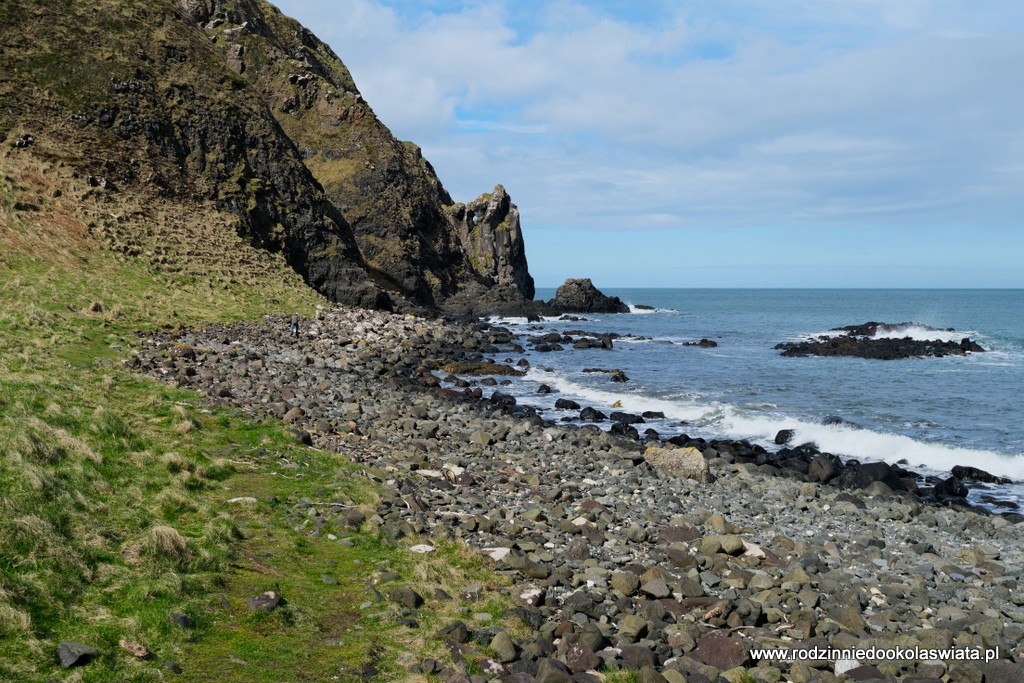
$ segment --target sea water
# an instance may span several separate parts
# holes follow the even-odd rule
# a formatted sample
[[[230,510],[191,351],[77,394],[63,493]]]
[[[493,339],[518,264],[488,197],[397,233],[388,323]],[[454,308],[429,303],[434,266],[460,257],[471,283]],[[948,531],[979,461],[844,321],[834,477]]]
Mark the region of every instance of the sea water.
[[[556,398],[570,398],[608,413],[614,404],[626,412],[661,411],[666,418],[638,428],[654,427],[664,438],[684,432],[692,437],[746,439],[769,447],[779,429],[795,430],[794,444],[813,442],[823,451],[863,461],[898,462],[926,474],[946,474],[954,465],[968,465],[1024,483],[1024,290],[605,289],[631,305],[632,314],[586,314],[583,322],[546,319],[540,324],[514,318],[496,320],[520,335],[581,330],[629,335],[614,342],[614,348],[538,353],[527,344],[528,374],[511,388],[521,401],[542,407],[546,418],[559,420],[579,413],[554,409]],[[842,357],[783,357],[774,345],[824,334],[834,328],[871,321],[913,324],[895,334],[930,339],[975,339],[987,352],[958,356],[884,361]],[[1024,503],[1024,485],[988,489],[972,486],[972,502],[982,494]],[[608,374],[581,372],[592,367],[623,370],[630,380],[622,384],[611,382]],[[711,338],[719,346],[703,349],[686,343]],[[556,391],[547,395],[535,393],[542,382]],[[555,290],[539,290],[537,298],[550,299]],[[841,424],[822,424],[829,417],[842,417]]]

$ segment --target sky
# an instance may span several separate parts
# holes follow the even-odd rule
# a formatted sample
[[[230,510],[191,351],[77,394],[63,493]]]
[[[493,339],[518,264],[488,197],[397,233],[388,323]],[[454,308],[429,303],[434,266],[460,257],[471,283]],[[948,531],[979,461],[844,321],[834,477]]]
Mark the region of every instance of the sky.
[[[540,287],[558,286],[566,277],[590,277],[601,287],[1024,287],[1024,4],[1016,0],[647,0],[420,0],[278,0],[276,4],[330,45],[349,68],[361,93],[396,137],[418,143],[455,201],[469,201],[501,182],[520,209],[530,269]]]

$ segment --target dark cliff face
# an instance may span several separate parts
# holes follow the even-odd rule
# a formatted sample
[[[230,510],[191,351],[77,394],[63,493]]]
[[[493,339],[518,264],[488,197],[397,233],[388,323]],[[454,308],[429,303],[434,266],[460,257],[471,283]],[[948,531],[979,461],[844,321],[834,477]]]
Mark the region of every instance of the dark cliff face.
[[[474,209],[484,220],[466,234],[452,200],[416,146],[396,140],[361,97],[346,68],[324,43],[263,0],[63,0],[10,0],[0,6],[0,104],[0,136],[28,132],[60,141],[60,162],[127,192],[208,204],[239,217],[238,229],[254,246],[281,253],[309,284],[335,301],[373,307],[390,307],[388,292],[428,306],[446,306],[460,298],[483,301],[533,297],[516,209],[505,196],[494,209]]]
[[[498,184],[491,193],[482,195],[468,205],[457,205],[450,208],[450,216],[454,220],[462,250],[467,256],[474,272],[485,279],[486,284],[517,293],[526,299],[532,299],[535,293],[533,278],[529,275],[518,209],[502,186]]]
[[[187,202],[206,202],[240,217],[239,229],[254,246],[283,253],[288,263],[314,286],[342,302],[368,306],[387,306],[388,298],[369,279],[349,225],[331,203],[255,90],[238,77],[174,2],[158,0],[104,3],[10,1],[2,8],[3,58],[3,128],[32,130],[61,139],[63,158],[58,161],[99,177],[126,192],[153,193]]]
[[[475,211],[489,220],[501,213],[494,225],[509,228],[473,241],[467,238],[456,206],[417,145],[397,140],[361,97],[347,68],[324,42],[262,0],[186,0],[186,7],[231,68],[260,91],[279,124],[299,149],[304,161],[349,223],[372,278],[381,286],[425,305],[449,307],[454,297],[494,300],[533,298],[532,280],[528,273],[517,212],[502,188],[503,204],[490,213],[478,207]]]

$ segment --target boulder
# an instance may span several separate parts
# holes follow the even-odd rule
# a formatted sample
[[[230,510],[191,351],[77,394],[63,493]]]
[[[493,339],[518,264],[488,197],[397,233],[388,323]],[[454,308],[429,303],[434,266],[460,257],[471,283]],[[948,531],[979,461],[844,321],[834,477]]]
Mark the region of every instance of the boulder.
[[[966,498],[969,491],[968,487],[961,482],[955,475],[950,477],[936,484],[934,488],[934,492],[937,497],[944,498]]]
[[[983,483],[1004,484],[1009,484],[1013,482],[1010,479],[994,475],[978,468],[967,466],[954,466],[951,472],[953,476],[962,481],[970,481]]]
[[[854,488],[865,489],[875,482],[882,482],[894,491],[906,491],[907,487],[905,483],[889,464],[882,462],[860,464],[854,467],[848,466],[846,470],[836,479],[836,483],[843,488]]]
[[[694,658],[703,663],[724,671],[747,665],[750,661],[747,644],[738,638],[722,631],[714,631],[701,638],[692,654]]]
[[[87,663],[99,655],[99,651],[94,647],[81,643],[70,641],[63,641],[58,644],[57,651],[61,666],[67,668],[83,665]]]
[[[777,445],[784,445],[790,442],[794,438],[795,434],[794,430],[790,429],[784,429],[778,431],[774,439],[774,443]]]
[[[678,478],[695,480],[701,483],[708,483],[710,476],[708,465],[702,453],[696,448],[691,447],[677,448],[668,448],[656,446],[649,446],[643,455],[645,459],[660,475]]]
[[[551,308],[563,312],[602,313],[628,313],[630,308],[617,297],[609,297],[598,290],[589,278],[583,278],[579,279],[569,278],[557,289],[555,297],[548,303]]]
[[[815,478],[822,483],[827,483],[833,480],[842,470],[842,463],[835,455],[823,454],[813,458],[809,464],[807,474]]]

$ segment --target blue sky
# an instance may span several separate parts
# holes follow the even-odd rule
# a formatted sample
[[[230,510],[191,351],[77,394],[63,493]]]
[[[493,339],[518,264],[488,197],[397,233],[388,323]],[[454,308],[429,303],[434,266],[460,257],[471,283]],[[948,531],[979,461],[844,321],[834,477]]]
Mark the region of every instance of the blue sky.
[[[775,0],[632,1],[278,0],[277,5],[327,42],[349,67],[362,94],[397,137],[419,143],[454,199],[467,202],[501,182],[520,208],[530,268],[540,286],[555,286],[567,277],[591,276],[599,287],[1024,287],[1024,4],[1016,0]]]

